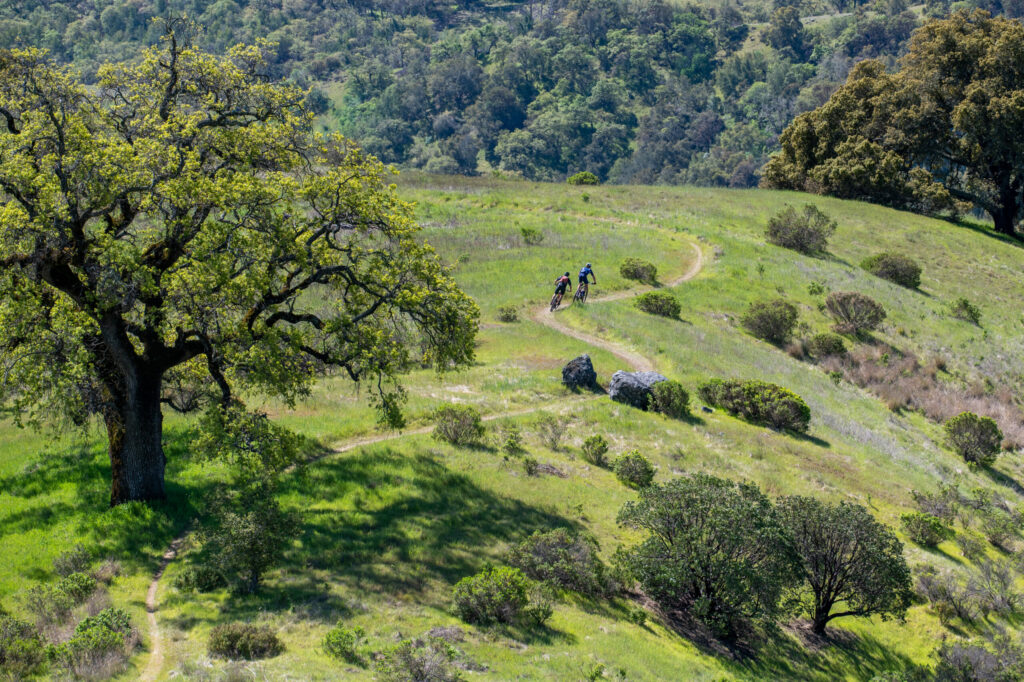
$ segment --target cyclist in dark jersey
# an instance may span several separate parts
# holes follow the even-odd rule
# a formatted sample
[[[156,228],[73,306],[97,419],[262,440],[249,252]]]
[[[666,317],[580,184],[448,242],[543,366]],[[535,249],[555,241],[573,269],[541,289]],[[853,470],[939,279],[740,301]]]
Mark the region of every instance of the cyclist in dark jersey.
[[[560,303],[571,281],[570,274],[568,271],[563,275],[558,278],[555,283],[556,285],[555,292],[552,298],[550,308],[553,311]]]
[[[585,289],[589,290],[589,278],[593,277],[593,284],[596,284],[596,276],[593,271],[589,262],[581,269],[578,276],[579,290]]]

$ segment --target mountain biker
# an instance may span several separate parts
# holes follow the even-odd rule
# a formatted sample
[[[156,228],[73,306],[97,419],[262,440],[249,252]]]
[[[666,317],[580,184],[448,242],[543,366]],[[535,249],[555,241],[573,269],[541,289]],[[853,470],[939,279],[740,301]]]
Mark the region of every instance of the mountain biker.
[[[587,263],[586,266],[581,269],[578,276],[579,286],[579,290],[589,290],[589,278],[593,277],[593,282],[596,286],[596,276],[592,270],[591,263]]]
[[[564,275],[559,277],[555,282],[556,286],[555,291],[555,297],[557,297],[557,303],[554,303],[555,299],[553,297],[553,303],[552,310],[560,302],[566,291],[568,286],[571,282],[570,272],[566,271]]]

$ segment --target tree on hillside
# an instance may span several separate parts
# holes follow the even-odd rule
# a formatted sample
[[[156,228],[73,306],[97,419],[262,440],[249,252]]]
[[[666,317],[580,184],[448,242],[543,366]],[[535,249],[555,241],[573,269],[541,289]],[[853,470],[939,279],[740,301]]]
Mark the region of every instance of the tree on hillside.
[[[384,419],[398,424],[401,390],[394,378],[413,361],[443,368],[470,361],[479,310],[448,276],[430,247],[421,242],[408,205],[397,199],[385,168],[340,138],[321,138],[311,133],[311,117],[301,109],[304,92],[268,81],[263,47],[238,47],[222,58],[190,49],[172,30],[161,47],[146,52],[138,64],[103,67],[98,88],[86,88],[36,50],[1,50],[0,57],[0,397],[30,424],[60,415],[80,424],[96,413],[106,422],[112,473],[111,504],[165,497],[161,405],[189,411],[212,399],[229,406],[240,389],[292,401],[307,392],[316,374],[341,367],[353,380],[371,380]]]
[[[801,569],[805,583],[802,596],[811,617],[813,631],[822,636],[829,622],[838,617],[875,615],[903,617],[912,599],[910,572],[902,554],[902,544],[892,531],[874,519],[863,506],[842,502],[833,506],[809,497],[793,496],[779,499],[778,509],[783,522],[792,535],[801,561]],[[837,604],[842,604],[842,611],[835,611]]]
[[[915,32],[899,72],[890,74],[879,61],[862,61],[851,73],[846,84],[822,107],[797,118],[781,137],[781,149],[764,168],[764,183],[769,186],[817,192],[869,200],[928,213],[950,212],[958,201],[988,212],[997,231],[1011,236],[1024,208],[1024,98],[1024,26],[1019,21],[991,17],[984,11],[962,12],[926,24]]]

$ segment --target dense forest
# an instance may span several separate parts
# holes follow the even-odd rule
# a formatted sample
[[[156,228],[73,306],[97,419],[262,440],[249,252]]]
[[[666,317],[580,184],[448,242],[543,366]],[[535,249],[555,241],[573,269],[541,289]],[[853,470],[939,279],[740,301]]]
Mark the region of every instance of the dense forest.
[[[846,78],[854,62],[873,56],[891,65],[906,49],[909,36],[925,17],[944,15],[953,8],[939,0],[910,8],[905,0],[822,0],[689,4],[651,0],[547,0],[535,2],[442,3],[435,0],[99,0],[26,0],[0,5],[0,44],[40,46],[93,80],[102,61],[134,59],[142,46],[156,43],[165,30],[158,18],[186,15],[196,22],[195,42],[214,51],[263,39],[276,43],[274,74],[311,88],[311,104],[325,127],[341,130],[386,162],[437,172],[471,174],[492,169],[532,179],[558,179],[585,169],[611,182],[753,186],[784,128],[799,114],[820,107]],[[1024,0],[977,0],[982,9],[1014,16],[1024,13]]]

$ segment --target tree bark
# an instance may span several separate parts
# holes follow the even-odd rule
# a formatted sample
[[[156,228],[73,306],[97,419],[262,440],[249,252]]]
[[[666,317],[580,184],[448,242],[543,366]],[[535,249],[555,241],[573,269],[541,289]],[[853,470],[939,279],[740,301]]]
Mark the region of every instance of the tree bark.
[[[160,378],[142,375],[134,377],[106,409],[104,416],[107,429],[112,475],[112,483],[110,503],[111,507],[131,501],[165,500],[164,475],[166,459],[162,447],[162,418],[160,396]]]
[[[1020,191],[1016,183],[1007,180],[1001,183],[997,209],[992,214],[995,229],[998,233],[1010,236],[1016,236],[1015,223],[1019,213],[1020,205]]]

